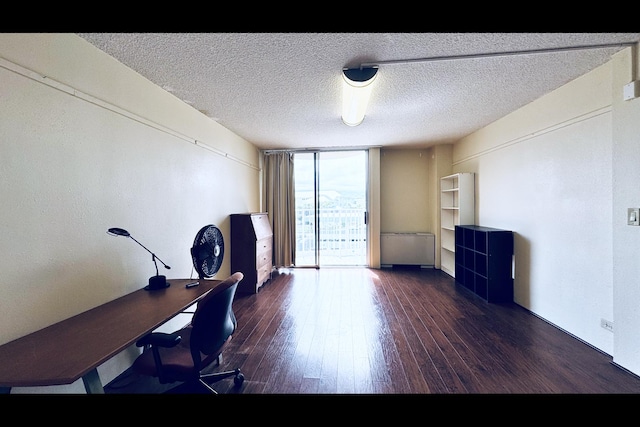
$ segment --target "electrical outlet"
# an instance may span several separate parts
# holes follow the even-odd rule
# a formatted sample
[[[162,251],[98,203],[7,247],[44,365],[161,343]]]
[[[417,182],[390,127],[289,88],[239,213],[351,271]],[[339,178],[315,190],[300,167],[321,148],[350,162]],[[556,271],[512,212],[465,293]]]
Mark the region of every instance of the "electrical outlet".
[[[613,332],[613,323],[614,322],[603,319],[601,319],[601,327],[612,332]]]

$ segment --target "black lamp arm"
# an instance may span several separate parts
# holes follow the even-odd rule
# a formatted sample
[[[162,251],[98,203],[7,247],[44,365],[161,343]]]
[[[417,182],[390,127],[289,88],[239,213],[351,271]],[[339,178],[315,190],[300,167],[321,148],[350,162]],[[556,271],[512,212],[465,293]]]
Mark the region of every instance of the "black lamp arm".
[[[156,259],[162,263],[166,269],[170,269],[171,267],[167,265],[152,252],[138,241],[132,236],[131,235],[127,236],[129,237],[137,243],[146,250],[152,255],[152,259],[156,265],[156,271],[158,276],[158,270],[157,266]]]

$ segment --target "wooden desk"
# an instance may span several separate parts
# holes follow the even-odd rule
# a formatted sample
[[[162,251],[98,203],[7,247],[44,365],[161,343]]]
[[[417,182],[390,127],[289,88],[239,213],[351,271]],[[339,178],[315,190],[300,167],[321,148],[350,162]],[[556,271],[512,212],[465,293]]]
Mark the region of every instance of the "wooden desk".
[[[199,280],[200,285],[186,290],[185,285],[197,279],[169,279],[170,287],[152,292],[141,289],[102,305],[0,346],[0,393],[9,393],[12,387],[44,386],[70,384],[82,377],[87,393],[104,393],[103,387],[96,368],[199,300],[222,280]]]

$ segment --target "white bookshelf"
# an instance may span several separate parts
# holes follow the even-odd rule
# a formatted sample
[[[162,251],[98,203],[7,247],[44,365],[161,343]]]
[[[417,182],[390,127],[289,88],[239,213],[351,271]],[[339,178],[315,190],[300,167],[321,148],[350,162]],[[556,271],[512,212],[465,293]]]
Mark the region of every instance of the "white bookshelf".
[[[440,207],[441,211],[440,220],[440,258],[441,270],[455,278],[455,225],[475,225],[475,207],[474,203],[475,195],[475,190],[474,173],[457,173],[440,178]]]

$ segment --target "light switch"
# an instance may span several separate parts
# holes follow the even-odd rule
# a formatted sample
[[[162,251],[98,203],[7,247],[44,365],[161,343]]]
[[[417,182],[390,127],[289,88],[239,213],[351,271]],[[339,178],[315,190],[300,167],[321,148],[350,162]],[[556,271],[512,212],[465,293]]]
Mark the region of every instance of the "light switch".
[[[637,226],[640,225],[640,208],[628,208],[628,216],[627,214],[628,225],[633,225]]]
[[[630,100],[638,97],[639,96],[640,86],[639,81],[632,81],[624,86],[623,91],[623,100]]]

